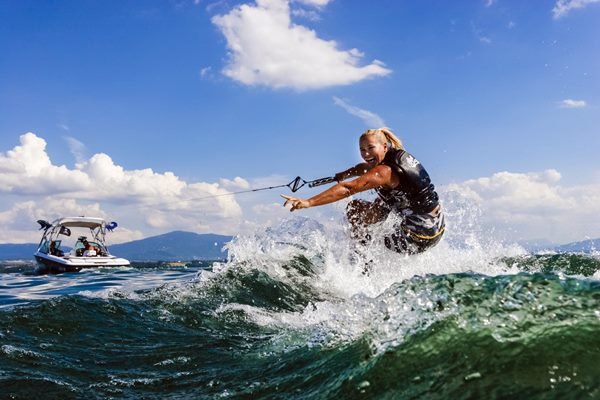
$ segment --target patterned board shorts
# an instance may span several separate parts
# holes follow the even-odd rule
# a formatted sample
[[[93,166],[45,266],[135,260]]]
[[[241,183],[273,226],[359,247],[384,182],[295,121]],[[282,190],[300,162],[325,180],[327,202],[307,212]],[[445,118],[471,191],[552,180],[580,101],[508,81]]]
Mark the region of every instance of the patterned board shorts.
[[[400,223],[395,232],[388,236],[384,237],[384,242],[386,247],[399,253],[410,254],[420,253],[436,245],[441,239],[445,230],[445,221],[443,213],[440,211],[436,214],[412,214],[404,215],[402,223]]]

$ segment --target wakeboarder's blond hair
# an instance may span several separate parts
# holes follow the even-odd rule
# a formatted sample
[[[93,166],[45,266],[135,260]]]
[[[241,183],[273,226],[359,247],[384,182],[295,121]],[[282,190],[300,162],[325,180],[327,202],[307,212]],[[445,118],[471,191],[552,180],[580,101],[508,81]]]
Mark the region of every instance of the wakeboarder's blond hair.
[[[404,147],[400,139],[388,128],[383,127],[376,129],[369,129],[363,133],[360,137],[361,138],[368,136],[374,136],[378,138],[382,142],[380,143],[385,143],[389,144],[392,148],[404,150]]]

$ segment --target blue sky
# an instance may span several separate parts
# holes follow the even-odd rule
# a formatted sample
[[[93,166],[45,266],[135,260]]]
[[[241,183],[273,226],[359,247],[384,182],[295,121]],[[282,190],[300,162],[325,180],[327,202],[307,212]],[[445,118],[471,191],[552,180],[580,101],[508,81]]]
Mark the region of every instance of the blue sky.
[[[403,139],[408,150],[424,163],[444,197],[457,194],[484,210],[481,223],[509,233],[517,240],[542,239],[562,242],[600,236],[600,171],[597,154],[600,142],[600,0],[509,1],[505,0],[441,1],[262,0],[248,1],[163,0],[159,1],[0,1],[0,218],[2,243],[36,241],[35,220],[70,214],[95,214],[122,222],[117,242],[178,229],[233,234],[285,217],[278,190],[199,201],[209,195],[286,183],[297,175],[310,179],[331,175],[359,161],[357,138],[364,129],[387,125]],[[339,215],[342,207],[328,206],[303,213],[316,219]]]

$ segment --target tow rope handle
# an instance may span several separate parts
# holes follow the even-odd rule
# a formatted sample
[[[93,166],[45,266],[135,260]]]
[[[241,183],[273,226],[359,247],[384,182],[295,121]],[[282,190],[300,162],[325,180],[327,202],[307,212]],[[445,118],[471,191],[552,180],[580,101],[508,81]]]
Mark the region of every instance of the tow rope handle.
[[[313,187],[320,186],[322,185],[331,183],[336,182],[335,177],[325,177],[327,178],[322,178],[307,182],[309,187]]]
[[[335,177],[329,177],[317,179],[310,181],[306,181],[299,176],[298,176],[288,184],[285,186],[289,187],[292,192],[296,192],[306,184],[310,187],[314,187],[319,186],[330,183],[335,182]]]

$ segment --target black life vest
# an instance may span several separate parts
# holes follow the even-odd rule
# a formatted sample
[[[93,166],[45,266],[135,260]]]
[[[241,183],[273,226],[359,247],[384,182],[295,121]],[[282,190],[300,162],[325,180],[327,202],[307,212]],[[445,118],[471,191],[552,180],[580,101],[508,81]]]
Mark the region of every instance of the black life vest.
[[[439,203],[439,198],[434,186],[431,182],[429,175],[418,160],[404,150],[390,148],[387,152],[382,163],[389,166],[399,176],[400,180],[399,186],[393,189],[381,188],[375,189],[382,200],[392,209],[405,213],[430,213]]]

